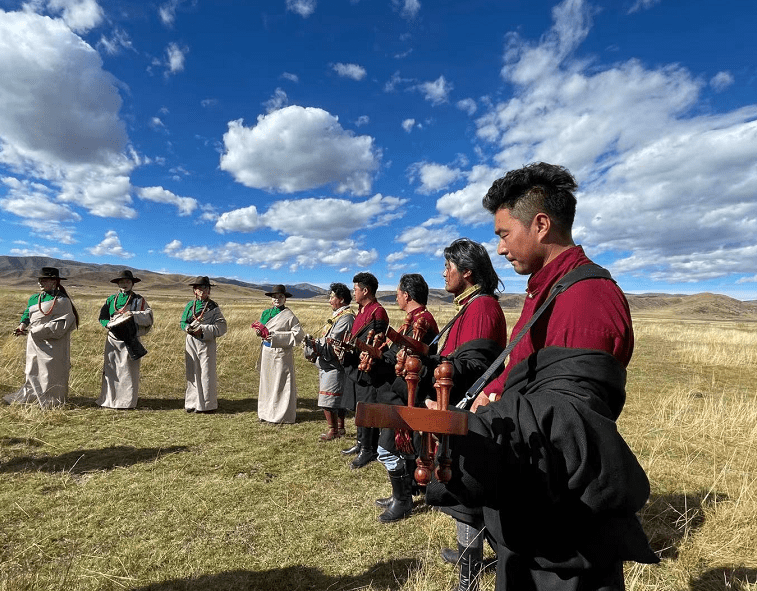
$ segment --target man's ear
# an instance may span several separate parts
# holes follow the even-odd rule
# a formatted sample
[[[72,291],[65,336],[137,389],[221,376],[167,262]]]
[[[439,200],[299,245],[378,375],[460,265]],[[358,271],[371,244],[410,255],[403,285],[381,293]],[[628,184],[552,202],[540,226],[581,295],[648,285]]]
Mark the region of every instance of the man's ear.
[[[548,214],[542,212],[537,214],[532,221],[532,226],[537,232],[540,238],[546,237],[549,233],[552,227],[552,223],[551,219]]]

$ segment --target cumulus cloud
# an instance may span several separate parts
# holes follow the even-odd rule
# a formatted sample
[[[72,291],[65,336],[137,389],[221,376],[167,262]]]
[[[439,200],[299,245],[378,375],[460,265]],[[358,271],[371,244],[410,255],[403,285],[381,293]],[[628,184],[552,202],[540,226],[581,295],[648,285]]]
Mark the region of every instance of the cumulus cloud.
[[[278,270],[285,267],[293,272],[301,268],[312,268],[319,264],[345,269],[351,267],[357,269],[369,267],[379,258],[376,249],[366,249],[353,240],[333,240],[291,236],[282,241],[256,242],[241,243],[237,242],[229,242],[212,247],[200,246],[184,246],[180,241],[175,240],[167,244],[163,252],[173,258],[206,264],[232,263],[264,269]]]
[[[290,193],[332,184],[336,193],[368,194],[372,184],[372,176],[379,164],[381,156],[371,136],[358,136],[342,128],[337,118],[322,109],[292,105],[259,117],[255,126],[246,128],[241,119],[229,122],[229,128],[223,137],[225,152],[221,158],[220,167],[233,175],[236,181],[250,187],[285,193]]]
[[[391,0],[395,9],[399,10],[402,17],[410,20],[416,17],[421,7],[419,0]]]
[[[261,215],[254,205],[224,213],[218,219],[215,229],[220,232],[250,232],[266,226],[283,234],[311,238],[318,238],[326,236],[333,240],[343,240],[354,234],[356,230],[368,226],[375,227],[386,224],[402,215],[400,208],[407,200],[378,194],[362,202],[352,202],[344,199],[328,198],[310,198],[295,200],[282,200],[274,203]]]
[[[23,248],[14,247],[9,250],[9,254],[13,256],[25,257],[29,257],[33,256],[37,257],[41,256],[46,257],[64,259],[70,260],[74,259],[74,254],[51,245],[42,245],[36,244]]]
[[[79,33],[84,33],[98,26],[104,20],[104,14],[102,9],[99,5],[96,0],[48,0],[47,7],[51,14],[59,14],[63,21],[70,27],[72,31]]]
[[[365,78],[367,74],[365,68],[356,64],[346,63],[336,63],[332,65],[332,69],[340,76],[350,78],[354,80],[359,81]]]
[[[272,97],[262,105],[265,107],[267,113],[271,113],[280,109],[288,105],[288,97],[285,91],[280,88],[276,88]]]
[[[439,78],[433,81],[424,82],[417,85],[417,89],[424,94],[424,98],[435,106],[448,102],[448,97],[454,86],[443,77],[445,76],[440,76]]]
[[[7,193],[0,201],[0,208],[19,217],[27,219],[62,222],[80,221],[81,217],[67,206],[53,201],[53,191],[45,185],[27,180],[23,180],[12,177],[5,177],[0,179],[7,188]]]
[[[89,253],[95,256],[113,256],[124,259],[128,259],[134,257],[134,253],[126,251],[121,244],[119,237],[116,231],[111,230],[106,232],[105,236],[102,242],[95,246],[86,248]]]
[[[286,9],[299,15],[305,18],[309,17],[315,10],[317,4],[316,0],[286,0]]]
[[[156,186],[152,187],[139,188],[136,193],[142,200],[173,205],[177,207],[180,216],[186,216],[191,215],[198,206],[197,200],[190,197],[180,197],[162,187]]]
[[[403,129],[406,133],[410,133],[415,125],[416,123],[415,119],[413,118],[409,118],[402,121],[401,125]]]
[[[361,115],[354,123],[355,127],[360,127],[369,123],[370,123],[370,118],[366,115]]]
[[[102,35],[96,46],[103,49],[108,55],[117,55],[123,50],[136,51],[128,34],[124,30],[117,28],[112,31],[111,36]]]
[[[158,7],[158,12],[161,22],[168,27],[172,27],[175,21],[177,10],[182,0],[170,0]]]
[[[444,189],[461,177],[462,171],[459,169],[436,163],[421,162],[413,164],[407,172],[411,182],[420,181],[420,186],[416,192],[423,194],[430,194]]]
[[[4,82],[0,88],[0,162],[19,175],[45,182],[60,189],[57,201],[84,207],[96,215],[132,216],[129,176],[140,159],[129,150],[125,126],[119,117],[121,102],[114,77],[103,70],[101,56],[79,37],[61,20],[46,18],[30,12],[6,12],[0,10],[0,77]]]
[[[734,77],[730,72],[726,71],[721,71],[716,74],[710,81],[710,86],[717,92],[721,92],[734,83]]]
[[[445,195],[437,201],[438,212],[471,223],[487,222],[491,216],[481,208],[481,199],[493,181],[505,171],[535,160],[558,163],[570,168],[580,183],[575,233],[595,253],[607,252],[622,257],[611,266],[612,271],[668,281],[692,281],[724,276],[757,265],[753,245],[757,225],[757,160],[757,104],[714,115],[699,107],[703,81],[675,63],[650,69],[635,59],[602,68],[574,56],[591,28],[591,7],[579,0],[567,0],[553,9],[554,27],[537,42],[530,42],[513,33],[508,35],[502,76],[514,89],[514,96],[493,106],[477,122],[477,137],[497,149],[493,170],[471,169],[466,188]]]
[[[287,72],[283,72],[285,73],[282,73],[281,77],[292,82],[297,83],[299,82],[299,78],[296,74]]]
[[[411,255],[428,255],[435,258],[441,258],[444,250],[451,242],[460,237],[459,230],[451,225],[431,229],[423,226],[411,227],[406,229],[395,238],[395,242],[402,244],[402,250],[390,254],[387,258],[387,262],[394,263]],[[440,274],[443,269],[443,263],[440,261]]]
[[[188,52],[188,47],[181,47],[176,43],[172,42],[167,46],[166,51],[165,65],[166,67],[166,76],[179,72],[184,70],[186,55]]]
[[[467,98],[461,100],[456,103],[456,107],[462,111],[466,112],[470,117],[475,113],[477,109],[477,105],[475,100],[471,98]]]

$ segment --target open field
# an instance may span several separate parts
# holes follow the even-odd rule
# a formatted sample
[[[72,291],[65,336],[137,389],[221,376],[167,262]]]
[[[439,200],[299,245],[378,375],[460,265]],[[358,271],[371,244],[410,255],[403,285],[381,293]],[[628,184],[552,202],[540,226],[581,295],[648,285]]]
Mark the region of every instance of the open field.
[[[177,322],[190,293],[143,291],[155,311],[156,327],[143,341],[150,352],[143,360],[139,408],[135,412],[97,409],[104,331],[95,320],[107,292],[84,297],[73,294],[83,322],[73,336],[70,405],[48,413],[32,407],[0,406],[0,590],[195,590],[292,589],[443,591],[451,587],[457,574],[437,557],[441,546],[454,544],[452,520],[418,503],[411,519],[392,525],[379,525],[373,500],[390,492],[385,472],[378,463],[354,472],[338,451],[351,441],[317,442],[326,424],[316,406],[317,378],[316,368],[297,355],[299,399],[297,425],[277,427],[258,423],[255,413],[258,377],[255,367],[259,345],[248,326],[271,301],[213,292],[229,323],[229,333],[219,341],[220,412],[212,415],[187,415],[183,410],[184,373],[183,338]],[[618,425],[650,475],[653,494],[641,517],[663,562],[658,566],[627,565],[627,588],[635,591],[757,589],[757,323],[750,321],[704,321],[700,318],[675,319],[659,312],[635,318],[637,349],[629,371],[628,403]],[[0,289],[5,304],[1,312],[0,394],[17,389],[23,381],[24,340],[10,337],[30,293]],[[325,299],[289,302],[308,332],[317,333],[329,311]],[[441,324],[452,316],[452,307],[431,307]],[[484,575],[483,590],[493,589],[493,575]],[[393,324],[398,324],[402,313],[390,308]],[[518,310],[505,310],[511,327]]]

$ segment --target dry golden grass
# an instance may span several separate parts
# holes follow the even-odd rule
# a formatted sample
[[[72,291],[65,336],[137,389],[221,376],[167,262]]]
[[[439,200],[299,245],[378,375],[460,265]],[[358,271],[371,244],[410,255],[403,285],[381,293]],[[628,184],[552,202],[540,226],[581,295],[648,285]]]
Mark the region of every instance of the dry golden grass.
[[[45,412],[33,407],[0,407],[0,591],[125,589],[162,591],[177,590],[299,589],[440,591],[451,587],[456,573],[438,559],[439,548],[455,541],[450,518],[419,505],[413,518],[391,526],[377,524],[373,500],[388,493],[385,471],[378,463],[354,472],[338,452],[348,441],[317,442],[325,424],[316,406],[318,374],[299,354],[296,361],[299,395],[297,425],[277,427],[256,422],[258,342],[248,327],[270,300],[213,292],[228,319],[229,333],[219,341],[220,412],[205,417],[183,413],[184,372],[183,338],[177,321],[190,294],[143,291],[155,311],[156,327],[143,341],[150,352],[143,360],[139,408],[135,412],[97,409],[104,331],[95,321],[106,292],[75,297],[84,322],[72,339],[71,402],[64,409]],[[753,363],[757,342],[757,324],[639,317],[636,321],[637,349],[629,372],[628,401],[618,426],[648,471],[654,492],[641,518],[663,560],[659,566],[626,565],[629,590],[684,590],[757,589],[757,441],[757,369]],[[24,341],[7,335],[17,322],[29,294],[0,289],[5,304],[0,315],[7,336],[0,337],[0,394],[11,392],[22,384]],[[325,300],[289,302],[308,332],[317,333],[329,311]],[[433,307],[440,326],[453,315],[452,307]],[[493,574],[484,576],[483,591],[494,589]],[[401,323],[402,312],[389,308],[393,324]],[[506,311],[511,327],[518,312]]]

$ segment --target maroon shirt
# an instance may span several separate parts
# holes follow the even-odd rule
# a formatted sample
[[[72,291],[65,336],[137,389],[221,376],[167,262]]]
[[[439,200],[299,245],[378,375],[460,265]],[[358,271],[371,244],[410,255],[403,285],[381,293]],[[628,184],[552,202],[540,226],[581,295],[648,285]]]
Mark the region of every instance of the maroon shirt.
[[[427,331],[424,335],[422,341],[428,343],[437,335],[439,331],[438,326],[432,314],[425,306],[422,305],[411,312],[410,311],[411,318],[409,322],[406,320],[403,324],[399,332],[408,336],[412,336],[414,323],[421,318],[424,318],[427,322],[429,327]]]
[[[374,301],[360,308],[356,316],[351,331],[351,335],[356,335],[360,332],[362,328],[369,324],[373,320],[380,322],[385,322],[387,326],[389,322],[388,316],[382,305],[378,301]]]
[[[626,298],[618,286],[612,280],[592,279],[578,282],[556,297],[553,304],[542,315],[511,352],[507,366],[501,375],[484,388],[486,394],[493,393],[500,397],[511,368],[542,348],[553,346],[599,350],[612,354],[625,368],[630,361],[634,346],[634,337],[630,312]],[[565,251],[529,278],[526,298],[521,315],[510,337],[514,338],[548,296],[553,285],[571,270],[591,262],[579,245]]]
[[[493,296],[485,295],[476,298],[474,293],[466,302],[475,297],[451,328],[440,354],[442,356],[448,356],[461,345],[471,340],[478,339],[489,339],[497,342],[504,348],[507,342],[507,332],[506,321],[499,302]]]

